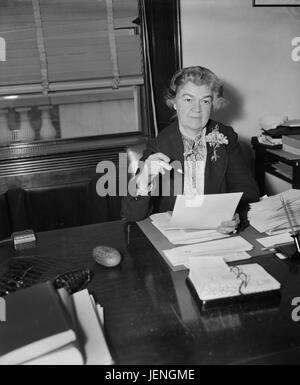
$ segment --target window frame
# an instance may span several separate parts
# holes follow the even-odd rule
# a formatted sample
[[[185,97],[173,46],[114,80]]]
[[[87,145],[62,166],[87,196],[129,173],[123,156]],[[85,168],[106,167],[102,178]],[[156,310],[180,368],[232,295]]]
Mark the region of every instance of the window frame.
[[[139,31],[142,43],[142,57],[144,69],[144,85],[137,85],[139,90],[138,95],[139,101],[140,132],[104,135],[66,139],[57,139],[38,142],[17,142],[5,145],[0,145],[0,167],[5,167],[6,173],[4,178],[0,174],[0,190],[4,191],[7,188],[23,186],[28,189],[32,184],[38,185],[37,178],[43,180],[42,185],[50,183],[57,183],[58,179],[47,178],[38,167],[34,169],[35,175],[31,176],[31,163],[41,158],[43,162],[48,162],[48,157],[55,157],[58,163],[62,157],[75,155],[79,153],[87,154],[98,152],[108,157],[114,157],[121,151],[125,151],[128,147],[144,145],[150,137],[155,137],[153,106],[151,99],[151,81],[154,88],[154,95],[159,131],[172,114],[163,116],[157,106],[162,103],[161,90],[165,88],[167,79],[161,80],[159,74],[162,68],[170,77],[181,65],[181,43],[180,20],[180,0],[164,0],[164,15],[169,15],[172,23],[165,23],[164,16],[157,18],[157,12],[160,12],[161,0],[146,0],[147,6],[146,12],[148,21],[149,41],[145,40],[145,25],[142,20],[141,9],[145,0],[138,0],[140,12],[139,23]],[[159,55],[159,50],[155,52],[154,45],[159,44],[160,36],[164,36],[164,30],[168,30],[168,34],[174,34],[173,44],[168,45],[169,60],[165,62]],[[20,175],[10,181],[10,172],[16,160],[20,163]],[[151,69],[147,64],[145,58],[148,53],[155,56]],[[74,183],[69,174],[62,183]],[[76,172],[75,178],[81,179],[88,176]],[[89,89],[91,99],[98,89]],[[26,98],[36,99],[34,95],[30,94]],[[7,106],[11,107],[13,102],[8,100]],[[59,98],[59,92],[55,92],[55,97]],[[150,72],[154,76],[151,80]]]

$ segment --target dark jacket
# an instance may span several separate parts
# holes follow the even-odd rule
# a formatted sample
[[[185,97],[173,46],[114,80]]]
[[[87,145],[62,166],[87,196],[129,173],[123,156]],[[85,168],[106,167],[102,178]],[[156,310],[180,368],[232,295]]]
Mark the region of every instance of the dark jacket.
[[[224,134],[228,140],[228,145],[221,145],[217,150],[218,160],[212,162],[213,148],[207,143],[207,158],[205,172],[205,179],[204,194],[210,194],[240,192],[244,193],[239,206],[239,211],[244,211],[250,202],[256,202],[259,198],[259,192],[255,181],[245,163],[237,135],[232,128],[212,120],[210,120],[207,125],[206,135],[210,133],[215,127],[217,123],[219,127],[219,132]],[[171,169],[171,192],[170,196],[142,196],[135,198],[131,196],[124,197],[122,201],[122,216],[130,221],[137,221],[145,218],[154,212],[163,212],[173,209],[176,198],[173,187],[174,171]],[[158,152],[164,153],[173,161],[179,161],[183,166],[184,162],[183,155],[184,151],[182,138],[177,121],[166,128],[154,139],[148,145],[143,155],[142,160],[147,159],[149,155]],[[163,179],[160,175],[160,186],[163,186]]]

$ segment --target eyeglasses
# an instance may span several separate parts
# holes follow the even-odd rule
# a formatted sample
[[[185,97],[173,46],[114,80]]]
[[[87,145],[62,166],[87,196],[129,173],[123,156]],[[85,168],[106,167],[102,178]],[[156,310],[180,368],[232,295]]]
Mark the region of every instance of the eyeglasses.
[[[249,278],[248,275],[243,272],[240,268],[236,266],[232,266],[231,268],[230,266],[230,271],[234,273],[236,276],[236,278],[241,280],[241,282],[239,288],[239,294],[243,295],[244,294],[242,290],[246,288],[249,282]]]
[[[33,257],[29,260],[24,260],[20,259],[9,262],[5,270],[5,273],[0,278],[0,297],[6,296],[20,289],[26,288],[41,282],[49,280],[52,281],[53,285],[56,289],[64,288],[71,294],[84,289],[89,284],[93,277],[93,272],[87,267],[79,267],[75,270],[67,271],[62,274],[54,275],[49,265]]]
[[[1,279],[0,284],[0,296],[5,296],[23,287],[24,285],[29,272],[33,269],[33,265],[25,268],[25,270],[21,272],[21,275],[18,273],[13,274],[5,279]]]

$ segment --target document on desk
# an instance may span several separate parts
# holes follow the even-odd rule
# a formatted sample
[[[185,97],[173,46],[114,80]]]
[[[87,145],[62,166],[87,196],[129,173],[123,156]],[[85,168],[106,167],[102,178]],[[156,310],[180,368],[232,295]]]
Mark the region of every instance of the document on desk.
[[[281,199],[283,198],[290,214],[293,226],[294,226],[295,230],[300,229],[300,190],[295,189],[291,189],[284,192],[261,200],[261,201],[250,204],[250,209],[248,216],[251,225],[257,230],[262,233],[274,234],[282,232],[286,232],[291,228],[285,212]]]
[[[200,299],[203,303],[214,300],[223,298],[236,297],[243,295],[279,290],[282,285],[258,264],[249,264],[236,266],[231,268],[221,259],[213,258],[215,259],[205,258],[200,260],[196,258],[191,258],[190,265],[189,280]]]
[[[170,227],[171,213],[166,212],[162,213],[154,214],[150,216],[152,223],[171,243],[175,245],[182,244],[189,244],[210,241],[215,239],[219,239],[223,238],[228,237],[228,235],[220,233],[213,229],[211,230],[184,229]]]
[[[216,194],[202,195],[197,195],[193,196],[189,195],[178,195],[175,204],[171,220],[169,225],[172,228],[191,229],[214,230],[224,221],[228,221],[232,219],[243,194],[242,192],[239,193]]]
[[[189,258],[193,257],[202,258],[210,257],[211,258],[221,258],[227,262],[231,262],[251,258],[247,251],[253,250],[253,246],[243,238],[239,236],[234,236],[232,237],[208,242],[176,247],[176,248],[162,251],[171,265],[176,266],[183,265],[187,268],[189,268]]]
[[[286,233],[270,236],[266,237],[257,239],[257,241],[263,245],[264,247],[268,247],[269,248],[275,246],[273,245],[278,245],[287,243],[291,243],[293,242],[293,238],[292,238],[290,233],[284,232]]]

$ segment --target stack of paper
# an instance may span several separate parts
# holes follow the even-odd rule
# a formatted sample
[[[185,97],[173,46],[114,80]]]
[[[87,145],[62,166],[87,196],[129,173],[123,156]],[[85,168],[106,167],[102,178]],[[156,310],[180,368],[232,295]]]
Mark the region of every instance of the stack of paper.
[[[228,235],[221,234],[217,230],[221,223],[232,219],[243,193],[232,193],[230,194],[192,195],[194,196],[184,195],[177,195],[172,215],[168,213],[155,214],[150,217],[154,226],[158,228],[165,237],[173,244],[189,244],[203,242],[228,237]]]
[[[103,308],[95,303],[87,290],[84,290],[73,294],[73,298],[76,312],[76,316],[80,327],[83,333],[84,340],[83,343],[83,349],[85,356],[85,365],[111,365],[113,362],[109,349],[106,342],[103,330]]]
[[[177,228],[170,225],[171,215],[169,212],[163,213],[154,214],[149,218],[152,220],[152,224],[174,245],[181,244],[189,244],[202,242],[228,237],[228,235],[222,234],[214,230],[207,230],[187,229]]]
[[[67,310],[71,317],[73,326],[76,332],[77,339],[76,342],[56,351],[51,352],[45,355],[25,363],[24,365],[111,365],[113,361],[108,348],[103,331],[103,309],[100,305],[95,303],[94,299],[86,289],[82,291],[75,293],[71,296],[67,293],[65,289],[59,289],[59,295],[63,304]]]
[[[194,257],[201,259],[206,257],[215,258],[223,258],[226,262],[230,262],[250,258],[250,255],[246,252],[252,250],[253,246],[246,240],[239,236],[229,238],[197,244],[177,247],[172,249],[163,251],[170,264],[174,266],[181,266],[183,265],[187,268],[189,268],[189,258]]]
[[[294,229],[300,229],[300,190],[292,189],[277,195],[264,199],[259,202],[251,204],[251,207],[248,216],[251,225],[262,233],[266,232],[271,234],[280,231],[285,231],[290,229],[289,223],[280,198],[283,197],[290,215]]]

